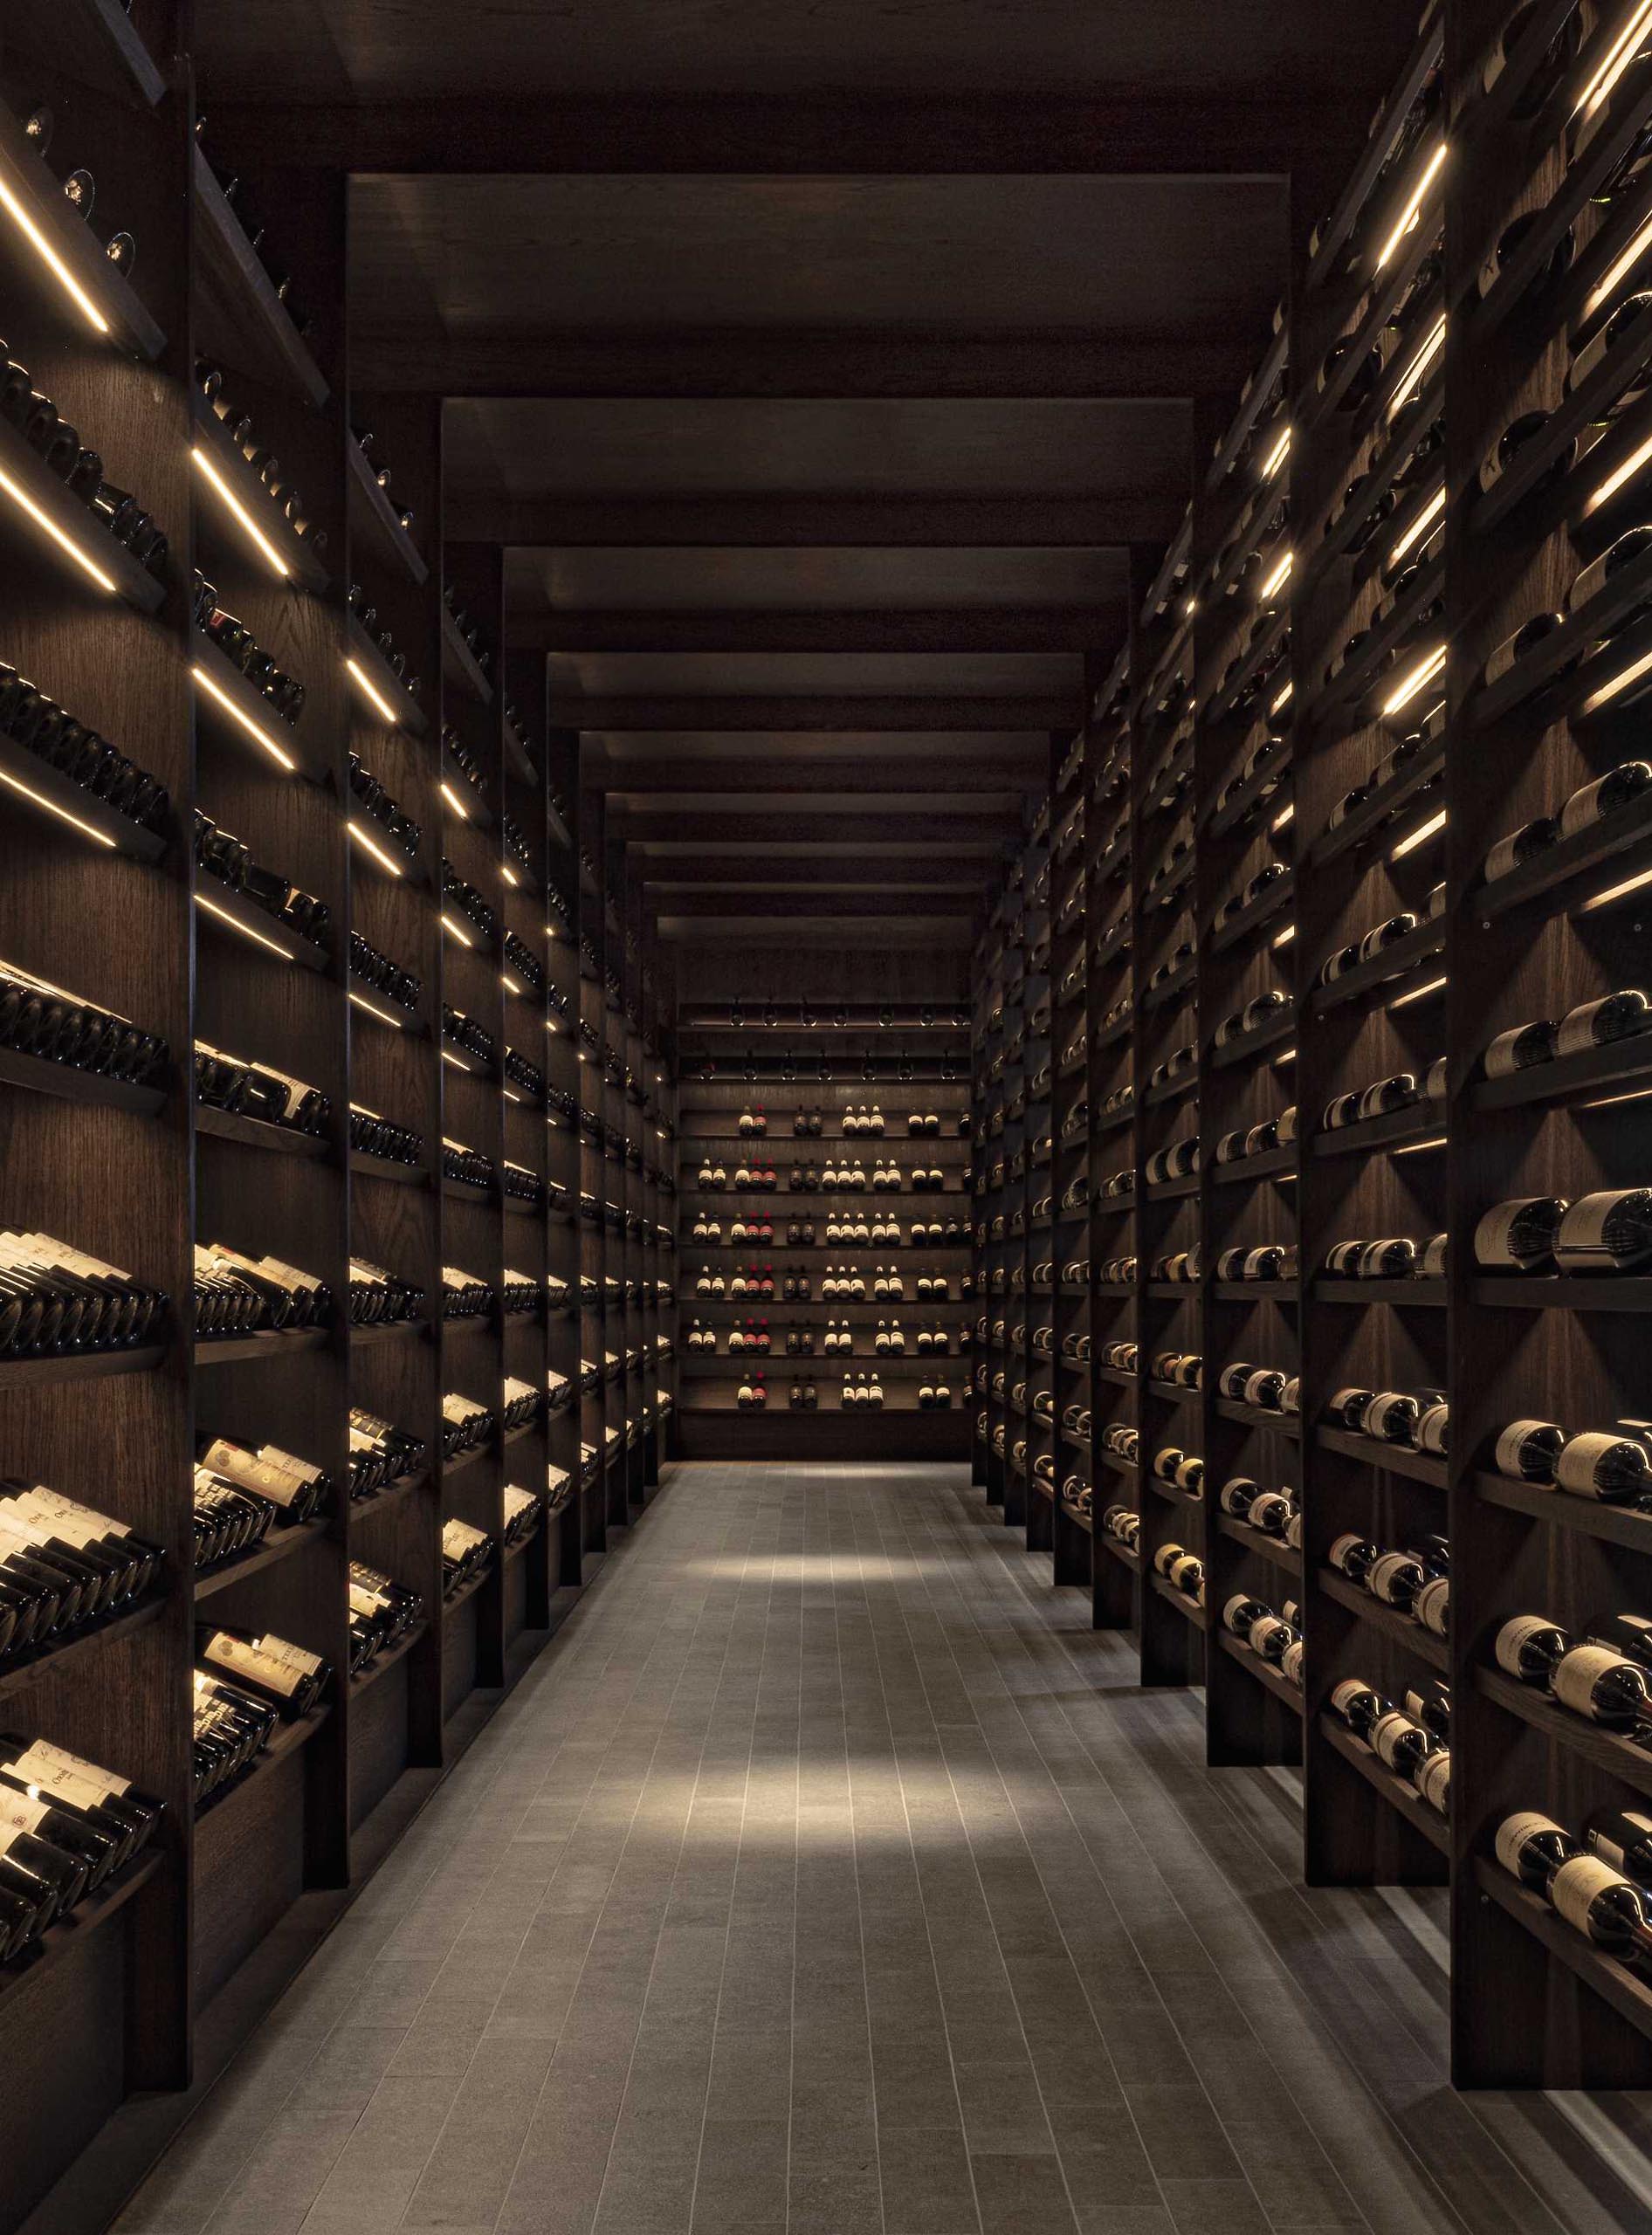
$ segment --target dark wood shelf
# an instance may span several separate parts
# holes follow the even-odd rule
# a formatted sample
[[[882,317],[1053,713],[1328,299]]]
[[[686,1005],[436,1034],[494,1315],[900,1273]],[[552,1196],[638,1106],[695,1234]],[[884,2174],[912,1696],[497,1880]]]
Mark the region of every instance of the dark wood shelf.
[[[1561,839],[1505,876],[1481,884],[1473,896],[1473,904],[1483,918],[1491,920],[1555,895],[1558,908],[1572,904],[1571,887],[1625,853],[1640,849],[1652,840],[1652,794],[1643,794],[1627,810],[1592,823],[1570,839]]]
[[[1565,1310],[1587,1312],[1640,1312],[1652,1309],[1652,1276],[1571,1275],[1490,1276],[1475,1277],[1469,1285],[1472,1303],[1492,1309]]]
[[[215,539],[220,534],[244,555],[250,538],[247,522],[266,549],[259,553],[259,565],[277,567],[294,586],[315,595],[326,591],[329,577],[309,546],[295,533],[284,511],[253,470],[209,401],[197,389],[191,390],[191,437],[203,481],[225,508],[211,510]],[[240,509],[245,522],[225,516],[230,504]]]
[[[1313,1440],[1320,1448],[1334,1452],[1387,1473],[1401,1475],[1444,1492],[1447,1482],[1446,1462],[1443,1459],[1322,1425],[1316,1429]]]
[[[279,767],[283,774],[313,781],[313,771],[306,764],[303,749],[296,732],[202,629],[192,633],[189,655],[196,685],[196,706],[215,731],[242,752],[254,755],[260,765]],[[287,939],[298,939],[260,908],[252,912],[271,927],[270,935]],[[232,890],[203,870],[197,889],[217,894]]]
[[[0,1701],[17,1694],[46,1677],[56,1680],[70,1671],[83,1672],[93,1653],[128,1638],[156,1621],[166,1611],[169,1601],[163,1588],[120,1614],[84,1623],[68,1635],[31,1648],[24,1654],[0,1660]]]
[[[441,612],[442,661],[444,676],[479,704],[491,706],[494,698],[493,689],[464,639],[451,614],[444,603]]]
[[[1319,1571],[1316,1581],[1321,1593],[1337,1602],[1442,1675],[1449,1673],[1450,1655],[1445,1640],[1357,1587],[1338,1571],[1326,1566]]]
[[[194,1595],[196,1605],[229,1587],[302,1552],[326,1537],[332,1524],[327,1518],[318,1518],[287,1527],[274,1526],[260,1545],[195,1572]]]
[[[1222,1651],[1299,1719],[1304,1713],[1303,1695],[1270,1663],[1219,1623],[1213,1626],[1211,1633]]]
[[[1174,1607],[1192,1626],[1201,1632],[1207,1631],[1211,1627],[1208,1610],[1175,1587],[1154,1569],[1144,1566],[1142,1572],[1153,1591],[1168,1604]]]
[[[1428,919],[1370,960],[1358,964],[1328,985],[1315,983],[1310,1006],[1316,1013],[1324,1013],[1362,999],[1407,977],[1442,953],[1445,936],[1443,923]]]
[[[0,1083],[51,1095],[68,1101],[121,1110],[142,1116],[152,1116],[163,1108],[168,1094],[165,1086],[134,1084],[56,1062],[0,1047]]]
[[[332,1144],[326,1138],[198,1102],[194,1114],[196,1133],[257,1148],[260,1151],[315,1159],[327,1159],[332,1152]]]
[[[0,1967],[0,2008],[26,1991],[31,1992],[59,1963],[83,1952],[93,1936],[120,1913],[131,1898],[143,1888],[161,1868],[165,1857],[161,1847],[152,1845],[105,1881],[95,1895],[82,1901],[69,1915],[53,1923],[33,1944]]]
[[[423,1318],[411,1318],[398,1321],[350,1324],[348,1337],[353,1346],[370,1345],[391,1341],[408,1340],[430,1333],[433,1323]]]
[[[102,240],[66,197],[60,180],[35,149],[9,104],[0,117],[0,182],[72,282],[79,299],[72,311],[77,331],[92,328],[90,311],[102,321],[107,342],[152,362],[161,358],[167,338],[129,283],[108,259]],[[160,74],[114,0],[71,0],[66,10],[54,10],[50,37],[53,47],[74,27],[97,29],[105,52],[114,66],[107,73],[116,92],[136,91],[151,104],[160,97],[155,87]],[[38,284],[54,310],[67,308],[61,280],[41,274]],[[156,596],[149,610],[159,605],[162,586],[155,582]],[[9,450],[0,464],[10,471]]]
[[[1298,1170],[1298,1151],[1294,1143],[1226,1164],[1213,1163],[1208,1170],[1212,1185],[1235,1185],[1242,1181],[1270,1179],[1295,1179]]]
[[[1440,1134],[1443,1144],[1444,1112],[1426,1097],[1420,1102],[1376,1118],[1361,1120],[1337,1129],[1316,1131],[1312,1138],[1312,1152],[1318,1157],[1346,1156],[1396,1148]]]
[[[1338,826],[1321,832],[1307,846],[1304,866],[1311,871],[1322,870],[1344,854],[1356,849],[1390,824],[1428,786],[1442,777],[1444,767],[1443,746],[1421,752],[1398,775],[1370,795]]]
[[[1447,1301],[1444,1280],[1391,1278],[1364,1279],[1322,1275],[1315,1278],[1311,1288],[1314,1303],[1359,1307],[1377,1303],[1443,1310]]]
[[[15,1359],[0,1362],[0,1392],[36,1385],[100,1378],[153,1371],[167,1356],[164,1344],[154,1344],[61,1356]]]
[[[1477,1496],[1490,1504],[1643,1554],[1652,1554],[1652,1512],[1577,1496],[1564,1489],[1521,1482],[1482,1470],[1470,1476]]]
[[[1652,1988],[1637,1974],[1593,1946],[1591,1942],[1564,1922],[1542,1900],[1495,1863],[1476,1856],[1472,1865],[1476,1885],[1519,1922],[1557,1959],[1639,2031],[1652,2035]]]
[[[1290,1574],[1299,1585],[1303,1576],[1302,1552],[1282,1539],[1252,1527],[1213,1507],[1212,1510],[1217,1533]],[[1253,1660],[1258,1658],[1236,1638],[1231,1641]],[[1299,1701],[1301,1695],[1285,1680],[1280,1679]]]
[[[422,587],[430,577],[426,563],[409,534],[402,528],[397,510],[381,486],[359,444],[352,438],[346,444],[348,502],[352,514],[367,530],[371,547],[380,558],[405,574],[414,585]]]
[[[201,342],[212,354],[271,384],[297,395],[319,409],[328,400],[328,387],[217,180],[200,147],[193,148],[191,182],[205,313]]]
[[[1268,886],[1255,899],[1219,924],[1208,933],[1206,945],[1209,952],[1225,952],[1241,943],[1255,931],[1269,925],[1295,901],[1295,876],[1289,875]]]
[[[416,739],[426,735],[429,723],[421,704],[393,668],[353,612],[347,615],[347,664],[353,663],[361,679],[355,686],[357,698],[389,725]],[[476,821],[480,817],[474,812],[464,819]]]
[[[1212,1069],[1228,1069],[1249,1061],[1297,1034],[1298,1022],[1293,1007],[1282,1016],[1259,1027],[1222,1047],[1212,1047],[1207,1058]]]
[[[363,1668],[348,1679],[352,1697],[359,1697],[407,1658],[430,1629],[430,1618],[421,1618],[414,1622],[394,1643],[382,1650]]]
[[[1468,1089],[1468,1106],[1476,1112],[1537,1105],[1565,1105],[1586,1096],[1593,1098],[1603,1089],[1652,1081],[1652,1032],[1532,1066],[1505,1078],[1481,1081]]]
[[[1214,1409],[1219,1416],[1251,1429],[1274,1434],[1296,1441],[1301,1441],[1302,1424],[1299,1416],[1275,1412],[1218,1396],[1214,1400]]]
[[[1299,1289],[1295,1280],[1258,1280],[1230,1282],[1215,1281],[1211,1283],[1209,1293],[1217,1301],[1243,1303],[1270,1302],[1284,1307],[1293,1307],[1299,1302]]]
[[[1390,1771],[1374,1752],[1328,1712],[1321,1716],[1319,1725],[1323,1738],[1416,1831],[1444,1856],[1450,1853],[1450,1836],[1448,1820],[1429,1805],[1410,1785]]]
[[[196,1369],[256,1361],[270,1362],[279,1358],[288,1358],[325,1347],[331,1330],[324,1327],[310,1327],[293,1330],[265,1331],[242,1336],[196,1340],[193,1350]]]
[[[0,420],[0,527],[28,554],[31,567],[45,561],[66,587],[81,592],[93,584],[102,595],[117,596],[130,607],[147,614],[158,613],[166,595],[164,582],[151,574],[104,526],[99,518],[44,462],[9,421]],[[0,148],[0,185],[7,182],[3,150]],[[91,239],[90,232],[77,217],[72,222]],[[65,210],[69,207],[60,191],[57,199]]]
[[[1595,1767],[1643,1794],[1652,1794],[1652,1752],[1635,1744],[1631,1740],[1559,1705],[1548,1694],[1523,1684],[1492,1668],[1476,1664],[1472,1674],[1476,1691],[1552,1742],[1572,1750]]]
[[[393,1183],[423,1187],[429,1186],[431,1176],[430,1167],[425,1164],[410,1165],[396,1159],[381,1157],[371,1152],[352,1150],[349,1156],[349,1168],[353,1174],[382,1179]]]

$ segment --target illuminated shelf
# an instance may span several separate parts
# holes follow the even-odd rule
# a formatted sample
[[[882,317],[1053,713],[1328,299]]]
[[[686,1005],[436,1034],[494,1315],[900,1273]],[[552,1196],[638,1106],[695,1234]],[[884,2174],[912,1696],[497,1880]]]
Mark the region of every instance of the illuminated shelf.
[[[165,584],[148,572],[55,473],[52,472],[19,432],[8,423],[0,420],[0,526],[32,563],[45,555],[65,580],[90,595],[115,596],[141,612],[157,613],[166,595]]]
[[[194,1572],[194,1597],[196,1604],[301,1552],[327,1535],[331,1523],[327,1517],[316,1517],[292,1526],[273,1528],[259,1545]]]
[[[150,863],[160,860],[168,849],[166,836],[136,822],[111,808],[82,786],[64,776],[36,755],[0,733],[0,808],[21,804],[44,817],[47,826],[59,830],[72,826],[94,843]]]
[[[369,705],[390,726],[400,728],[413,737],[423,737],[429,726],[422,705],[394,670],[354,613],[347,614],[348,658],[358,670],[361,681],[351,680],[357,701]]]
[[[1446,1640],[1359,1588],[1336,1570],[1325,1566],[1318,1572],[1318,1587],[1321,1592],[1442,1675],[1449,1672],[1450,1658]]]
[[[332,958],[327,951],[274,918],[243,893],[224,885],[207,873],[203,873],[196,886],[197,921],[202,927],[247,936],[255,945],[274,949],[278,957],[323,975],[332,972]]]
[[[415,585],[423,586],[428,579],[428,567],[407,532],[402,527],[397,510],[380,485],[359,444],[353,437],[347,442],[348,498],[352,515],[365,526],[379,555],[404,572]]]
[[[62,314],[74,335],[109,342],[152,361],[161,357],[167,338],[128,283],[110,261],[102,241],[65,195],[61,182],[34,148],[9,106],[0,104],[0,223],[18,244],[13,268],[36,278],[45,301]],[[24,227],[31,229],[38,238],[29,241]]]
[[[197,1104],[195,1115],[196,1134],[204,1134],[268,1152],[319,1159],[331,1155],[330,1140],[241,1113],[226,1111],[214,1105]]]
[[[282,509],[250,464],[205,396],[196,389],[191,394],[192,441],[202,463],[196,469],[204,492],[203,507],[215,524],[215,532],[237,546],[243,556],[249,548],[258,550],[262,565],[314,595],[325,591],[329,578],[309,546],[298,536]],[[232,506],[238,508],[244,519],[237,519]]]
[[[454,619],[444,603],[441,613],[442,658],[444,676],[485,706],[492,704],[493,689],[464,639]]]
[[[52,1060],[0,1048],[0,1083],[50,1094],[60,1099],[124,1110],[140,1115],[154,1115],[164,1106],[167,1090],[163,1085],[139,1085],[72,1067]]]
[[[272,769],[313,781],[312,771],[304,765],[303,750],[295,730],[203,631],[195,630],[189,648],[197,710],[217,730]]]

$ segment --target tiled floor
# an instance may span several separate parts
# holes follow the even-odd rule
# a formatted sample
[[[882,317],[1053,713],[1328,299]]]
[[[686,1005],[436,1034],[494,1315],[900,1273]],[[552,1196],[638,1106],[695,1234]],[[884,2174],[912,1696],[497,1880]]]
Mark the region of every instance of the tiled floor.
[[[1192,1703],[1133,1689],[1131,1660],[1003,1530],[956,1468],[684,1468],[120,2219],[119,2235],[1232,2235],[1652,2230],[1648,2099],[1455,2097],[1444,2085],[1438,1901],[1301,1889],[1292,1780],[1284,1773],[1206,1772]]]

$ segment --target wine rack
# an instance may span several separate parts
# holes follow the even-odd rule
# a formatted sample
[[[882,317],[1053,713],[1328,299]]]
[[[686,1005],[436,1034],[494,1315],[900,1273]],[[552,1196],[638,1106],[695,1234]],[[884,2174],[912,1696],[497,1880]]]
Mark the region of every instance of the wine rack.
[[[10,1224],[86,1252],[170,1299],[160,1331],[138,1346],[0,1364],[4,1470],[92,1503],[162,1551],[161,1581],[126,1612],[0,1661],[7,1726],[107,1764],[164,1805],[149,1847],[0,1973],[4,2228],[17,2225],[106,2127],[81,2175],[110,2204],[140,2169],[118,2108],[124,2096],[209,2080],[547,1638],[671,1458],[676,1406],[674,989],[581,774],[579,739],[547,727],[544,660],[511,649],[499,552],[443,541],[440,405],[353,392],[345,338],[343,181],[258,180],[310,310],[303,327],[260,257],[195,135],[190,102],[118,10],[72,11],[61,54],[7,48],[0,176],[58,259],[6,226],[7,344],[102,467],[167,533],[165,563],[141,561],[7,424],[0,427],[0,531],[8,590],[1,658],[164,789],[141,815],[10,732],[0,738],[4,958],[165,1042],[164,1066],[139,1083],[11,1050],[0,1063]],[[189,1684],[196,1620],[290,1639],[334,1672],[326,1694],[198,1811],[193,1805]],[[196,1568],[192,1486],[196,1450],[220,1435],[299,1453],[335,1485],[322,1513]],[[316,1325],[195,1338],[194,1247],[215,1243],[300,1269],[334,1300]],[[350,1675],[349,1566],[357,1562],[418,1595],[419,1616]],[[324,1098],[290,1124],[196,1092],[197,1049],[215,1049],[214,1081],[259,1066]],[[54,171],[64,146],[97,167],[100,198],[141,243],[129,279],[66,203]],[[367,1496],[348,1494],[355,1410],[419,1440],[423,1461]],[[418,1292],[410,1315],[352,1324],[352,1264]],[[486,1408],[490,1432],[444,1459],[443,1399],[457,1392]],[[486,1309],[446,1317],[444,1267],[482,1286]],[[17,121],[38,100],[56,120],[51,171]],[[444,1577],[446,1523],[482,1532],[461,1574]]]
[[[1642,1186],[1650,1037],[1601,1035],[1587,1009],[1642,978],[1650,822],[1636,771],[1597,801],[1588,787],[1643,756],[1647,558],[1648,363],[1648,27],[1632,7],[1446,0],[1430,9],[1359,162],[1322,216],[1298,194],[1280,313],[1236,414],[1196,428],[1200,470],[1180,535],[1135,567],[1130,643],[1092,696],[977,949],[978,1254],[988,1346],[975,1396],[977,1476],[1063,1585],[1091,1585],[1095,1623],[1136,1633],[1143,1684],[1201,1683],[1210,1764],[1302,1764],[1306,1881],[1451,1887],[1454,2073],[1463,2086],[1643,2086],[1652,2070],[1652,1991],[1493,1859],[1497,1826],[1516,1809],[1542,1810],[1569,1833],[1648,1793],[1645,1749],[1497,1666],[1499,1628],[1531,1613],[1579,1637],[1652,1595],[1645,1512],[1499,1468],[1497,1439],[1514,1420],[1552,1421],[1570,1438],[1635,1417],[1646,1281],[1635,1260],[1557,1273],[1550,1258],[1476,1262],[1476,1233],[1499,1205]],[[1088,964],[1054,1012],[1056,1174],[1077,1084],[1087,1099],[1089,1199],[1083,1285],[1053,1302],[1057,1381],[1064,1336],[1088,1331],[1091,1527],[1048,1526],[1009,1461],[1037,1389],[1007,1340],[1031,1264],[1015,1226],[1030,1172],[1021,1081],[1050,857],[1057,987],[1081,942]],[[1358,1683],[1449,1723],[1451,1776],[1424,1782],[1350,1702]],[[1079,762],[1085,767],[1082,930],[1058,871]],[[1449,1606],[1387,1589],[1373,1551],[1421,1551]],[[1127,849],[1118,851],[1095,786],[1119,760],[1129,765]],[[1547,1019],[1513,1056],[1485,1059],[1494,1040]],[[1122,1534],[1101,1524],[1119,1504],[1140,1515]]]
[[[972,1152],[967,1082],[949,1046],[918,1060],[822,1056],[812,1061],[713,1059],[682,1076],[678,1178],[681,1374],[677,1449],[685,1458],[961,1458],[969,1432],[976,1301],[971,1290]],[[843,1402],[843,1389],[864,1379],[882,1390],[881,1401]],[[827,1186],[823,1175],[859,1166],[864,1186]],[[849,1131],[864,1110],[882,1115],[882,1133]],[[829,1240],[828,1227],[865,1225],[868,1239]],[[914,1137],[908,1129],[912,1114],[936,1118],[940,1131]],[[737,1174],[773,1169],[774,1186],[740,1186]],[[918,1350],[919,1329],[944,1333],[945,1350]],[[773,1228],[772,1239],[734,1238],[734,1225]],[[878,1273],[899,1280],[898,1296],[877,1296]],[[915,1167],[941,1173],[941,1185],[914,1186]],[[945,1280],[943,1297],[919,1294],[919,1281]],[[872,1186],[878,1168],[896,1171],[899,1185]],[[904,1350],[875,1347],[898,1324]],[[899,1240],[871,1240],[878,1224],[898,1228]],[[857,1276],[863,1293],[838,1295],[835,1285]],[[799,1135],[793,1128],[799,1111],[820,1130]],[[916,1240],[913,1226],[940,1228],[941,1238]],[[807,1282],[808,1296],[786,1296],[787,1280]],[[824,1348],[828,1334],[851,1341],[849,1351]],[[740,1131],[761,1111],[767,1131]],[[736,1347],[749,1332],[770,1347]],[[702,1181],[705,1168],[724,1173],[720,1186]],[[932,1401],[937,1385],[948,1393],[944,1406]],[[815,1239],[786,1237],[807,1225]]]

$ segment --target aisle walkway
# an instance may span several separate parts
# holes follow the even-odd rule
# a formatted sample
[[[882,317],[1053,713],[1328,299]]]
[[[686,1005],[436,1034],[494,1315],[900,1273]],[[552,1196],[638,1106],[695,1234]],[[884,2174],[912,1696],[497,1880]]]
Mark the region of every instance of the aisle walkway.
[[[1200,1727],[1188,1700],[1137,1693],[1119,1644],[1092,1634],[1078,1593],[1054,1593],[955,1468],[695,1468],[676,1479],[118,2223],[121,2235],[1290,2235],[1652,2231],[1648,2099],[1456,2098],[1444,2087],[1438,1900],[1302,1892],[1291,1778],[1202,1769]]]

